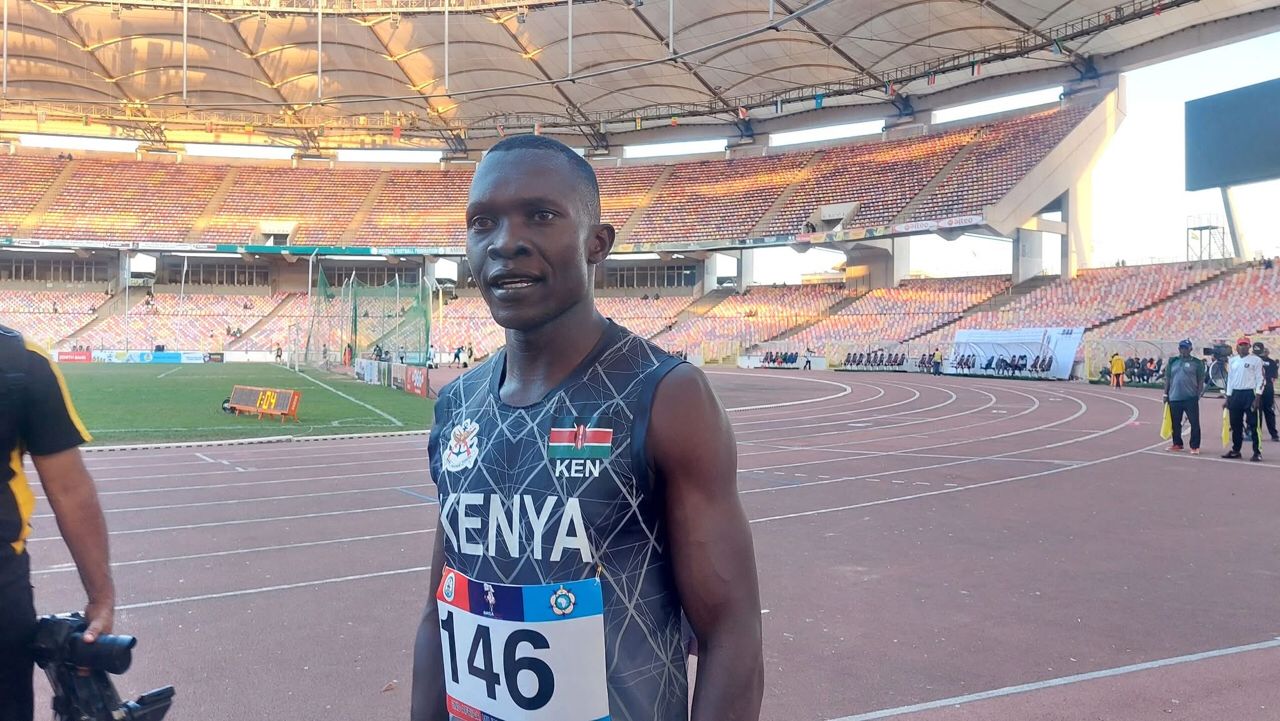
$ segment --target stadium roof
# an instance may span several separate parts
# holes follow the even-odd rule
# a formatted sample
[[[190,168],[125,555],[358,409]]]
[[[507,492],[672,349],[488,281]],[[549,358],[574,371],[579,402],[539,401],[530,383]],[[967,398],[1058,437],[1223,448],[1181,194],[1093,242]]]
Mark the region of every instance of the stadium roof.
[[[75,0],[1,0],[6,6],[3,120],[59,121],[111,127],[163,141],[166,129],[289,136],[311,145],[349,144],[382,133],[408,144],[452,145],[540,126],[549,132],[571,130],[602,146],[608,135],[648,127],[714,123],[744,130],[740,107],[753,124],[822,107],[878,105],[881,116],[905,95],[919,97],[1004,76],[1087,74],[1105,58],[1182,33],[1182,53],[1225,39],[1181,32],[1252,13],[1260,16],[1237,24],[1237,37],[1280,26],[1280,0],[613,0]]]

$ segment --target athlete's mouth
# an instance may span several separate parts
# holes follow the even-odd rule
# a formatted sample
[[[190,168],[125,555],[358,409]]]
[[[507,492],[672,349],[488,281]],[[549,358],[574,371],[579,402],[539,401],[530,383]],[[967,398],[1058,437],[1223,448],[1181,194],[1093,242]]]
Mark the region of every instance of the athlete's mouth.
[[[531,287],[541,281],[537,277],[519,273],[512,273],[504,272],[491,275],[488,279],[488,285],[492,288],[498,290],[517,290]]]

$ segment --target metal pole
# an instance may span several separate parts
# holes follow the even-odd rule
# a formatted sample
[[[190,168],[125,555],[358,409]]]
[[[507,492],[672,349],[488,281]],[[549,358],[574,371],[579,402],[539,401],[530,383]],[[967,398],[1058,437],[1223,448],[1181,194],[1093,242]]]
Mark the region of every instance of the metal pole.
[[[124,324],[124,333],[125,349],[126,353],[130,348],[129,335],[129,301],[131,272],[129,260],[129,251],[123,251],[124,297],[124,308],[123,312]]]
[[[323,59],[323,13],[322,2],[317,2],[317,82],[316,95],[318,100],[323,99],[322,79]]]
[[[444,9],[444,88],[447,93],[449,84],[449,15],[451,0],[445,0]]]
[[[0,32],[0,46],[2,46],[2,60],[0,60],[0,90],[0,96],[7,96],[8,60],[8,0],[0,0],[3,4],[3,28]]]
[[[188,10],[188,4],[189,0],[183,0],[182,46],[182,97],[185,104],[187,99],[188,83]]]
[[[675,53],[674,46],[674,17],[676,0],[669,0],[668,27],[668,43],[669,51],[672,55]]]
[[[568,11],[567,34],[568,54],[567,77],[572,77],[574,68],[573,57],[573,0],[568,0]]]
[[[775,17],[775,8],[776,0],[769,0],[769,19],[772,24]]]

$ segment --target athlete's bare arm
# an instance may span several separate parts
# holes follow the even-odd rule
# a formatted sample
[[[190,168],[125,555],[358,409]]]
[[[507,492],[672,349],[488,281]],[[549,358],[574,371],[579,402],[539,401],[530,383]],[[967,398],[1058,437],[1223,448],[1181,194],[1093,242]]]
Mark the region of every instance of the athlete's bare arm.
[[[415,642],[411,702],[411,721],[448,721],[439,619],[436,597],[436,591],[439,586],[445,561],[444,548],[444,533],[437,528],[431,567],[429,573],[428,598]]]
[[[702,373],[692,366],[682,365],[671,371],[660,384],[654,401],[647,445],[650,456],[667,492],[666,511],[676,579],[682,604],[698,640],[698,668],[692,715],[692,721],[758,721],[764,684],[759,589],[750,527],[738,496],[736,446],[729,420]]]

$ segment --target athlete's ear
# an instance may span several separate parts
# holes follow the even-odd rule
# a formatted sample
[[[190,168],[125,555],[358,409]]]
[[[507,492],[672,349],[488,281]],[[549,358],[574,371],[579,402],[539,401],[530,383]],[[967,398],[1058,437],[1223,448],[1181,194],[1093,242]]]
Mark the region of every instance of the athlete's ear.
[[[597,265],[603,262],[611,251],[615,241],[615,228],[609,224],[599,224],[592,227],[587,247],[587,260],[590,265]]]

